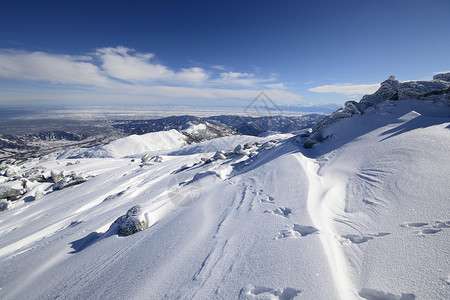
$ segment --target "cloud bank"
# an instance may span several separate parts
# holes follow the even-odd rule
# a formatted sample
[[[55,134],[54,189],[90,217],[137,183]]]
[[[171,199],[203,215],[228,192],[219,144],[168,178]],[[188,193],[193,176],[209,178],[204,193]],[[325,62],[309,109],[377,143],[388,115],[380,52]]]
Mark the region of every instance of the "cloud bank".
[[[380,83],[375,84],[343,84],[325,85],[319,86],[312,88],[308,89],[308,91],[318,93],[336,93],[348,95],[357,95],[372,94],[380,87]]]
[[[252,73],[228,71],[224,66],[217,65],[209,68],[193,67],[173,69],[157,61],[155,53],[140,53],[125,46],[99,48],[87,55],[66,55],[41,52],[29,52],[10,49],[0,49],[0,79],[22,82],[22,87],[28,88],[26,83],[34,82],[46,84],[46,89],[36,90],[26,92],[9,88],[4,90],[4,95],[0,96],[0,100],[17,99],[36,93],[35,98],[40,99],[46,96],[50,98],[58,96],[58,93],[41,94],[53,86],[61,95],[65,92],[98,99],[105,99],[109,95],[116,97],[120,95],[132,97],[136,95],[136,99],[149,99],[155,102],[164,103],[169,100],[179,101],[188,98],[211,100],[217,100],[218,104],[220,100],[234,99],[253,99],[262,89],[280,103],[292,103],[297,102],[301,99],[299,95],[286,91],[285,85],[277,81],[276,75],[271,74],[266,77],[257,76]]]

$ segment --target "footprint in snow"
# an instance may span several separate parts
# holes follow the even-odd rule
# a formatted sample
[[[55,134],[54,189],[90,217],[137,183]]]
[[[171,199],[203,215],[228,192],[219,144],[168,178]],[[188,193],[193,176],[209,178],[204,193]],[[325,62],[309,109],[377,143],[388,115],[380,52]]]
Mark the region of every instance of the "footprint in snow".
[[[426,235],[435,234],[442,231],[444,229],[450,228],[450,221],[432,221],[431,223],[421,222],[414,222],[410,223],[402,224],[399,226],[406,228],[419,228],[421,229],[417,232],[421,235]]]
[[[294,238],[297,238],[304,237],[311,234],[318,233],[319,231],[316,227],[312,226],[308,226],[296,224],[294,224],[291,228],[284,230],[280,231],[279,235],[274,239]]]
[[[275,199],[273,196],[267,196],[264,198],[260,199],[260,202],[263,203],[274,203]]]
[[[352,244],[361,244],[369,241],[374,239],[375,238],[385,236],[390,234],[391,233],[380,232],[382,233],[370,234],[363,235],[351,234],[344,235],[340,236],[342,237],[341,243],[344,245],[351,243]]]
[[[297,295],[301,293],[301,290],[294,289],[289,287],[278,289],[264,287],[258,286],[256,287],[250,284],[245,287],[245,288],[241,289],[239,296],[240,300],[282,300],[290,300],[294,299]]]
[[[415,295],[410,293],[406,294],[407,293],[401,293],[401,295],[397,295],[385,292],[367,288],[363,288],[362,290],[358,292],[358,295],[364,299],[371,300],[413,300],[415,299]]]
[[[289,218],[289,216],[292,212],[292,210],[290,208],[286,207],[281,207],[281,206],[273,210],[265,210],[264,213],[268,213],[278,215],[287,218]]]

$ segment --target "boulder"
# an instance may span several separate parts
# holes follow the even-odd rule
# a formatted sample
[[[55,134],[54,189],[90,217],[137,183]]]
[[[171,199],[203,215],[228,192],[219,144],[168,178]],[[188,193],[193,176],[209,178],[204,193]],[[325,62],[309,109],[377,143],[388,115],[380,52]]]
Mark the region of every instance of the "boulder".
[[[0,185],[0,199],[4,198],[8,200],[15,200],[19,198],[28,191],[23,187],[21,182],[20,182],[16,184],[12,183],[12,184],[7,183],[3,184]]]
[[[61,172],[54,170],[52,170],[51,173],[51,178],[53,183],[57,183],[58,182],[62,179],[64,178],[64,173],[62,170]]]
[[[114,222],[112,226],[117,226],[117,232],[119,236],[128,236],[138,232],[146,229],[147,225],[143,216],[142,209],[140,205],[136,205],[129,209],[126,214],[120,217]]]
[[[67,176],[63,178],[53,185],[53,190],[60,190],[71,186],[76,185],[83,183],[87,181],[87,179],[86,177],[82,175],[78,175],[74,173],[70,176]]]

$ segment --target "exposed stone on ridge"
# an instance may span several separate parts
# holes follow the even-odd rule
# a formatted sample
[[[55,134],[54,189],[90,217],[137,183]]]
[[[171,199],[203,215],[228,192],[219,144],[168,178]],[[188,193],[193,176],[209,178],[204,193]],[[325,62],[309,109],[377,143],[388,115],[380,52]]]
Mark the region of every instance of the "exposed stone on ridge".
[[[359,103],[354,101],[347,101],[342,108],[323,119],[312,128],[312,132],[308,135],[303,137],[297,135],[296,139],[307,138],[303,143],[304,148],[311,148],[317,143],[322,141],[327,137],[323,137],[323,130],[328,126],[343,118],[347,118],[364,113],[366,109],[381,102],[390,100],[394,101],[410,99],[415,100],[421,100],[433,102],[442,102],[446,105],[450,106],[450,72],[434,75],[433,80],[421,81],[411,81],[401,82],[397,80],[395,76],[391,76],[381,84],[380,88],[373,94],[363,96]]]

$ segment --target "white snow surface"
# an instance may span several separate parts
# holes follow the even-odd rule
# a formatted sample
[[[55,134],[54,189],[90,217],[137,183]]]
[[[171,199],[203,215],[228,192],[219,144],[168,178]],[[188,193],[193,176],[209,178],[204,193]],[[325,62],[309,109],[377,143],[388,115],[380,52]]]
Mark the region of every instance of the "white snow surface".
[[[59,158],[76,157],[103,158],[113,158],[130,157],[134,155],[139,155],[146,152],[162,150],[176,149],[187,145],[186,136],[174,129],[166,131],[154,132],[141,135],[131,135],[127,137],[116,140],[104,146],[99,146],[88,149],[78,149],[65,151],[59,154]]]
[[[33,168],[86,174],[87,182],[57,191],[51,191],[51,183],[28,182],[26,195],[0,214],[0,299],[319,299],[450,299],[450,213],[449,206],[450,184],[450,107],[413,100],[385,101],[364,114],[337,121],[324,131],[328,139],[307,151],[287,135],[264,137],[230,136],[174,150],[166,150],[184,145],[176,133],[162,148],[157,135],[124,138],[103,147],[109,155],[93,155],[89,158],[68,159],[66,155],[53,155],[28,161],[15,169],[20,175]],[[134,205],[140,205],[148,228],[128,237],[119,237],[109,226]],[[138,157],[146,153],[161,156],[162,162],[144,163],[126,157]],[[39,191],[44,195],[33,202],[29,199]]]

